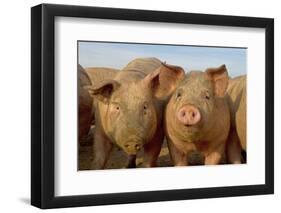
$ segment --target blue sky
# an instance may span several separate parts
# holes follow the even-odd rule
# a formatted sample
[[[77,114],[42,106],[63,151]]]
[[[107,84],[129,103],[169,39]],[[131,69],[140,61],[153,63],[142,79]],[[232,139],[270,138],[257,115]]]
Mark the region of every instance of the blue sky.
[[[247,49],[243,48],[233,48],[211,47],[193,46],[161,45],[126,43],[95,42],[80,42],[78,43],[79,59],[79,63],[84,67],[110,67],[120,69],[126,66],[127,63],[132,60],[139,57],[155,57],[170,64],[181,66],[187,71],[194,70],[204,70],[209,67],[216,67],[225,64],[231,77],[234,77],[239,75],[246,74],[247,64]]]

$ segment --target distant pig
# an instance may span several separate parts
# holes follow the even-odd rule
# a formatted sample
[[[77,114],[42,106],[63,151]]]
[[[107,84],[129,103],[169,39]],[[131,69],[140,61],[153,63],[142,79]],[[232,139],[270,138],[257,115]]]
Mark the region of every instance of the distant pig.
[[[240,76],[230,80],[229,85],[227,91],[227,99],[230,107],[231,117],[231,127],[228,140],[227,147],[227,156],[229,163],[240,164],[243,160],[245,163],[246,159],[243,159],[241,154],[242,150],[246,152],[246,130],[247,128],[246,121],[246,77],[244,74],[244,76]]]
[[[230,114],[225,95],[228,83],[228,74],[225,65],[223,65],[217,68],[208,68],[205,72],[197,71],[193,71],[187,74],[184,80],[181,81],[168,103],[165,112],[165,131],[168,143],[170,154],[175,166],[184,166],[188,165],[189,159],[195,153],[201,153],[204,164],[214,165],[215,164],[219,164],[224,156],[225,150],[225,146],[230,126]]]
[[[96,125],[94,139],[95,142],[93,147],[94,157],[92,169],[104,169],[108,160],[113,144],[121,148],[128,156],[129,161],[127,167],[136,167],[136,154],[143,148],[143,167],[150,167],[156,166],[156,161],[160,151],[164,135],[162,122],[163,110],[166,98],[172,93],[177,82],[184,73],[181,68],[162,64],[161,61],[155,58],[140,58],[132,61],[111,80],[106,80],[97,85],[94,85],[90,92],[94,98],[98,100],[97,106],[95,113]]]
[[[78,117],[79,123],[79,143],[82,144],[83,138],[84,137],[88,134],[91,124],[92,106],[93,100],[88,91],[85,87],[90,86],[92,85],[89,77],[82,66],[78,64],[78,83],[79,103]]]

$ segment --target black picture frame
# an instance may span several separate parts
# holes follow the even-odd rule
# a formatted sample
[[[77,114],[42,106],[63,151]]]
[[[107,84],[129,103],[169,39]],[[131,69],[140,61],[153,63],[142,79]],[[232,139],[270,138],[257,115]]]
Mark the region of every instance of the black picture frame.
[[[265,194],[270,194],[274,193],[274,20],[269,18],[264,18],[233,16],[216,15],[185,13],[141,10],[118,9],[97,7],[74,6],[46,4],[42,4],[31,8],[31,204],[44,209],[48,208],[71,207],[97,205],[131,203],[162,201],[190,199],[205,198],[212,198],[234,196],[241,196]],[[153,191],[121,193],[69,196],[62,196],[56,197],[54,194],[55,184],[54,157],[55,110],[54,59],[54,21],[57,16],[69,17],[92,18],[154,22],[228,26],[246,27],[255,28],[264,28],[266,35],[265,62],[266,108],[265,112],[266,116],[265,153],[265,184],[258,185],[232,186],[208,188]]]

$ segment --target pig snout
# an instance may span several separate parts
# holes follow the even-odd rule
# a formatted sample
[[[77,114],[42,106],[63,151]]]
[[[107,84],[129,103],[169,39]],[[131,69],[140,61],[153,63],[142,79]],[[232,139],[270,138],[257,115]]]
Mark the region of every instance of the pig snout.
[[[195,125],[200,121],[201,117],[201,115],[199,109],[194,106],[190,105],[183,105],[185,106],[181,107],[177,114],[177,119],[183,124],[189,126]]]
[[[138,141],[128,141],[130,142],[126,142],[124,145],[125,151],[129,154],[135,154],[141,149],[142,145],[142,143]]]

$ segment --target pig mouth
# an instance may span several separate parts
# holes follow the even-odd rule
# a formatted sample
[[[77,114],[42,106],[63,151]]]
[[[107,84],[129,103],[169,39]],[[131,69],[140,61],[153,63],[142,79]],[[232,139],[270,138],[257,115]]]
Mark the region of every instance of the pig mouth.
[[[140,150],[132,149],[125,148],[123,149],[126,154],[131,155],[137,155],[137,153],[141,150],[139,149]]]
[[[142,141],[129,140],[131,141],[127,141],[123,143],[122,148],[128,155],[135,155],[140,151],[141,151],[143,145]]]
[[[193,125],[189,124],[184,124],[180,123],[180,127],[181,125],[184,129],[188,131],[197,130],[199,127],[200,126],[199,123],[194,125],[193,123]]]
[[[184,124],[180,122],[176,119],[174,120],[175,124],[174,122],[175,125],[171,125],[171,126],[174,131],[179,133],[180,134],[186,133],[191,134],[198,132],[200,128],[200,124],[192,125],[188,124]]]
[[[198,125],[184,125],[182,124],[176,131],[184,137],[189,137],[187,138],[192,137],[192,138],[195,137],[195,139],[200,132],[200,126]]]

